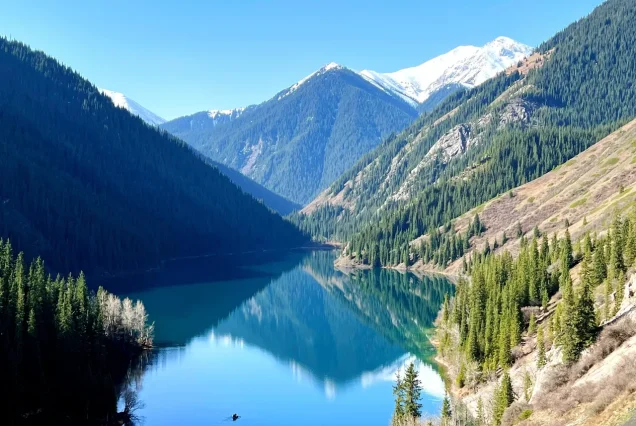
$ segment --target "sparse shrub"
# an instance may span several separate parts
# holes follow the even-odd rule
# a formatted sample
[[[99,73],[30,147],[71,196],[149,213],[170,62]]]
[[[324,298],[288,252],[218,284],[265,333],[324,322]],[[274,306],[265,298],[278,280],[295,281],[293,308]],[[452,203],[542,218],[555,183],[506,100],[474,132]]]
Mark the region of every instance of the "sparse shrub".
[[[533,413],[533,410],[531,409],[525,409],[519,416],[519,420],[523,421],[531,417]]]
[[[528,411],[532,414],[532,409],[527,403],[523,402],[515,402],[508,407],[505,411],[503,416],[501,419],[501,426],[508,426],[513,425],[518,422],[521,416],[524,412]]]

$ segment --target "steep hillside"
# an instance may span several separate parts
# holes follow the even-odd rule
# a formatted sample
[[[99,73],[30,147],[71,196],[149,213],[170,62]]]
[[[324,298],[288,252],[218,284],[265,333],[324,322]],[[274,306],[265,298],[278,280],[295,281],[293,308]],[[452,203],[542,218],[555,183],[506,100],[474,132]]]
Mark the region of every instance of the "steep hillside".
[[[465,233],[477,213],[485,230],[470,240],[471,248],[483,249],[487,241],[492,246],[496,241],[500,251],[518,252],[520,239],[516,238],[520,228],[525,236],[531,237],[536,227],[541,234],[563,234],[567,224],[572,238],[577,239],[587,232],[605,232],[616,213],[622,213],[636,204],[636,119],[554,170],[535,180],[519,187],[472,210],[453,221],[453,227],[459,233]],[[457,273],[461,267],[461,260],[448,265],[447,272]],[[501,239],[505,232],[507,241]],[[420,263],[413,266],[425,267]],[[466,250],[468,256],[471,250]],[[412,243],[418,244],[419,240]]]
[[[636,12],[628,0],[610,0],[597,8],[591,15],[573,24],[539,47],[536,53],[495,78],[470,91],[452,95],[431,113],[424,116],[403,132],[385,142],[366,156],[311,203],[294,220],[318,237],[351,241],[349,253],[361,262],[388,265],[413,261],[408,256],[409,242],[494,197],[540,176],[579,153],[636,116],[636,87],[631,83],[636,76],[636,64],[631,59],[636,53]]]
[[[236,185],[271,209],[282,215],[286,215],[300,208],[300,206],[282,197],[236,171],[218,162],[212,162],[216,167]],[[242,114],[247,108],[241,108],[233,110],[213,110],[191,116],[190,122],[180,121],[179,123],[186,126],[188,130],[198,127],[207,126],[214,126],[231,121]],[[164,120],[136,102],[128,98],[124,94],[103,89],[98,90],[108,96],[116,106],[127,110],[132,114],[137,116],[150,125],[159,125],[165,123]],[[182,132],[175,127],[171,133],[177,136]]]
[[[237,171],[220,163],[212,162],[216,167],[236,185],[242,189],[245,193],[249,194],[256,199],[260,201],[269,208],[284,216],[300,209],[300,205],[292,202],[285,198],[271,191]]]
[[[303,204],[309,201],[363,155],[379,144],[384,137],[407,126],[417,115],[415,109],[405,101],[380,89],[350,70],[335,64],[330,64],[259,105],[250,107],[238,114],[224,115],[225,119],[219,120],[218,114],[200,113],[168,122],[161,127],[180,137],[208,157],[235,169],[271,190],[295,202]]]
[[[212,110],[199,112],[191,115],[178,118],[165,123],[161,127],[178,137],[183,138],[193,132],[212,132],[217,126],[226,124],[240,117],[246,110],[248,111],[254,108],[254,106],[228,110]]]
[[[9,237],[16,250],[24,250],[28,255],[41,254],[54,270],[99,272],[149,267],[166,258],[206,253],[290,247],[305,243],[307,239],[290,224],[241,191],[185,144],[164,132],[160,132],[115,105],[93,85],[45,54],[33,51],[23,44],[0,39],[0,227],[0,237]]]

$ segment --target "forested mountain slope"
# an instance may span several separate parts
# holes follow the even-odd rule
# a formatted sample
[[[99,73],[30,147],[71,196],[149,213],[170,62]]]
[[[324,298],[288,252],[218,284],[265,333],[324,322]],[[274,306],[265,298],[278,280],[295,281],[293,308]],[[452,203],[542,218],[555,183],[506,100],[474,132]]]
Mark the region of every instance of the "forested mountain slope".
[[[20,43],[0,39],[0,225],[0,236],[10,238],[13,245],[31,256],[35,253],[41,254],[53,269],[64,271],[111,271],[150,266],[165,258],[206,253],[297,246],[307,240],[298,230],[249,196],[242,193],[225,177],[182,142],[145,124],[142,120],[117,107],[93,85],[53,59]]]
[[[271,191],[235,170],[220,163],[212,162],[216,167],[236,185],[271,209],[284,216],[302,207]],[[159,125],[165,123],[163,119],[121,93],[99,88],[99,91],[111,98],[115,106],[128,110],[133,115],[137,116],[150,125]],[[189,122],[179,121],[189,129],[199,126],[215,126],[232,120],[244,113],[246,107],[233,110],[214,110],[193,115]],[[184,130],[177,131],[175,127],[171,133],[176,134]]]
[[[259,105],[250,107],[228,118],[203,112],[164,123],[161,127],[181,138],[208,157],[235,169],[271,190],[297,203],[305,204],[366,153],[378,145],[384,137],[407,126],[417,115],[415,108],[398,97],[387,93],[354,72],[335,64],[330,64]]]
[[[508,251],[515,254],[519,252],[519,233],[529,238],[536,232],[549,235],[562,234],[567,226],[573,239],[581,238],[586,232],[604,232],[616,214],[621,214],[636,205],[636,119],[557,168],[541,177],[514,189],[469,211],[452,222],[454,231],[440,237],[448,243],[440,245],[439,252],[445,252],[444,259],[434,259],[434,249],[427,260],[429,265],[445,266],[447,272],[456,273],[461,270],[462,262],[458,257],[459,253],[450,247],[454,242],[463,240],[476,215],[478,215],[482,230],[471,238],[466,250],[461,250],[465,256],[469,256],[471,251],[487,249],[499,252]],[[426,243],[427,237],[411,242],[413,252],[420,251],[419,243]],[[426,266],[421,262],[413,266]]]
[[[573,24],[539,47],[536,53],[499,76],[468,92],[453,95],[432,112],[398,135],[385,141],[313,201],[295,220],[318,237],[351,240],[350,251],[366,263],[396,264],[406,260],[409,242],[501,193],[538,177],[577,154],[636,116],[636,87],[632,83],[636,77],[636,13],[630,0],[609,0],[587,17]]]
[[[217,162],[212,162],[216,167],[236,185],[245,192],[261,202],[269,208],[284,216],[300,209],[301,206],[273,192],[237,171],[229,167]]]

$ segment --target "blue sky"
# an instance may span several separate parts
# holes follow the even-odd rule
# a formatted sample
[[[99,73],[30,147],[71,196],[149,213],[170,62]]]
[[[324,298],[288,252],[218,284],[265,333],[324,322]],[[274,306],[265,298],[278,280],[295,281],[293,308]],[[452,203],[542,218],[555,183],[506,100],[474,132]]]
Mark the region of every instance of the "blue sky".
[[[501,34],[534,46],[572,22],[588,14],[602,0],[543,0],[523,1],[497,0],[401,0],[385,1],[333,0],[311,1],[286,0],[258,1],[148,1],[144,0],[76,1],[67,0],[45,1],[20,0],[3,3],[0,18],[0,33],[24,42],[53,56],[75,69],[98,86],[122,92],[166,119],[203,110],[232,108],[261,102],[332,60],[354,69],[370,69],[387,72],[418,64],[460,45],[482,45]]]

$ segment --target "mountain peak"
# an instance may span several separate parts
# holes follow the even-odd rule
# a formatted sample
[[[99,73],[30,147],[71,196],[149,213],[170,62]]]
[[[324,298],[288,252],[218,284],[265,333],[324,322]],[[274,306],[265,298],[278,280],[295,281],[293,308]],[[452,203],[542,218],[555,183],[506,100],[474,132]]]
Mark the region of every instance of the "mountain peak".
[[[336,69],[341,69],[346,68],[334,62],[330,62],[324,66],[318,71],[320,71],[324,72]]]
[[[500,36],[488,43],[482,47],[470,46],[460,46],[446,53],[431,59],[419,65],[389,73],[380,73],[369,70],[361,71],[360,75],[386,92],[396,95],[416,106],[425,102],[436,92],[450,86],[472,88],[493,77],[503,70],[527,56],[532,52],[532,48],[508,37]]]
[[[330,62],[316,71],[310,74],[293,85],[284,93],[278,96],[278,100],[280,100],[297,90],[301,86],[312,78],[326,73],[332,71],[346,69],[345,67],[334,62]]]
[[[102,88],[98,88],[99,92],[110,98],[114,105],[117,107],[125,109],[133,115],[137,116],[148,124],[157,126],[166,122],[166,120],[157,115],[139,104],[122,93]]]

